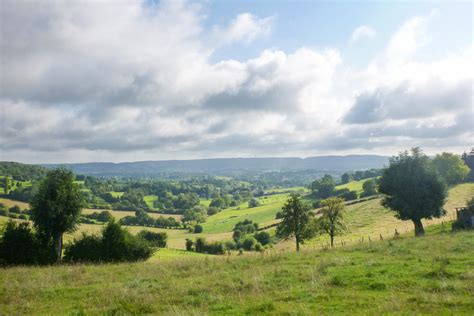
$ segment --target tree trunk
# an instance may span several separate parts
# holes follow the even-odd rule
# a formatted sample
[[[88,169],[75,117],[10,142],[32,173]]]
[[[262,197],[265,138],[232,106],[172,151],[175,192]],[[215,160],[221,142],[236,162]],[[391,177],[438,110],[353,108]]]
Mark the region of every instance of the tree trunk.
[[[334,235],[332,232],[330,236],[331,243],[331,247],[335,246],[334,245]]]
[[[55,237],[54,240],[55,251],[57,256],[57,262],[61,262],[62,258],[62,243],[63,233],[59,232],[58,232]]]
[[[413,220],[412,220],[414,224],[415,228],[415,236],[424,236],[425,232],[424,231],[423,225],[421,221],[421,219],[415,219]]]
[[[299,252],[300,248],[299,244],[300,244],[299,238],[297,236],[296,238],[296,251]]]

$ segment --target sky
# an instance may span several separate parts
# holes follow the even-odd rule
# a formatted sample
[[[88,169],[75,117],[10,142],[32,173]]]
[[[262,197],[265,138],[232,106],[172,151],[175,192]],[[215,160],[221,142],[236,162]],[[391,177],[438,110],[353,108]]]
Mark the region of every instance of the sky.
[[[353,1],[180,1],[17,1],[3,0],[0,7],[0,160],[34,163],[106,162],[223,157],[303,157],[323,155],[372,154],[391,155],[419,145],[429,154],[447,151],[462,153],[474,146],[473,68],[473,6],[471,2]]]

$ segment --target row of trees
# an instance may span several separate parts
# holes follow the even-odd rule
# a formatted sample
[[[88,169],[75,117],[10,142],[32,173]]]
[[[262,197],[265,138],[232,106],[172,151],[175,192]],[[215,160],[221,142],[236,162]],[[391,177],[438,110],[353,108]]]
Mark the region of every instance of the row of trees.
[[[464,180],[471,171],[459,156],[449,153],[444,153],[437,155],[432,159],[425,155],[420,148],[413,148],[410,152],[406,151],[390,159],[390,166],[384,169],[379,180],[372,179],[364,182],[364,191],[368,195],[374,194],[378,191],[383,194],[382,205],[393,211],[396,217],[402,220],[411,220],[414,225],[416,236],[424,235],[423,219],[439,218],[446,213],[443,207],[447,197],[447,188]],[[329,235],[333,246],[334,237],[346,230],[343,220],[344,201],[339,198],[331,198],[321,201],[321,208],[316,215],[301,200],[299,195],[291,195],[279,214],[281,221],[277,227],[277,236],[281,238],[295,237],[296,249],[299,250],[301,243],[319,233],[325,233]],[[334,184],[331,176],[326,176],[312,183],[312,187],[321,197],[328,196],[334,192]]]
[[[38,192],[31,202],[30,218],[32,218],[34,230],[26,223],[17,224],[13,222],[8,223],[1,235],[0,242],[0,264],[44,264],[62,260],[63,248],[63,234],[76,231],[81,215],[81,211],[84,205],[84,200],[78,185],[74,183],[75,177],[71,171],[60,168],[48,172],[45,178],[39,186]],[[102,230],[102,236],[84,236],[68,246],[65,252],[65,258],[70,261],[100,261],[107,262],[111,261],[136,260],[144,259],[150,256],[156,247],[156,242],[157,237],[145,233],[141,236],[133,236],[118,224],[112,221]],[[155,241],[148,241],[147,238],[155,239]]]

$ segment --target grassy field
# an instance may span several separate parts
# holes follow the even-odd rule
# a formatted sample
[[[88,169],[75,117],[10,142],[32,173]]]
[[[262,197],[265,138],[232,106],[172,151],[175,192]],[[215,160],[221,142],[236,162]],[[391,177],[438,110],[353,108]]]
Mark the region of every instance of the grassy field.
[[[155,231],[167,232],[169,241],[168,243],[171,248],[184,249],[186,238],[194,239],[200,235],[211,241],[231,239],[231,232],[236,223],[245,219],[250,219],[264,226],[276,222],[275,215],[281,208],[287,197],[286,193],[259,198],[263,205],[249,209],[246,202],[237,207],[228,209],[209,217],[203,225],[204,233],[200,234],[193,234],[185,230],[176,230],[141,227],[127,227],[133,234],[143,229],[147,229]],[[373,240],[379,239],[380,233],[385,239],[394,235],[395,228],[400,233],[407,233],[413,230],[413,224],[409,221],[401,221],[395,218],[392,212],[380,206],[380,199],[375,199],[346,207],[345,220],[349,229],[347,233],[335,239],[339,244],[342,240],[346,243],[358,243],[361,239],[368,240],[369,236]],[[448,214],[442,218],[422,221],[427,226],[455,219],[455,207],[463,206],[470,197],[474,196],[474,183],[458,185],[450,190],[449,197],[445,206]],[[70,240],[83,232],[96,233],[102,229],[102,225],[81,224],[79,229],[75,234],[65,236],[65,240]],[[307,248],[316,248],[324,246],[328,240],[326,236],[321,236],[310,241],[303,246]],[[0,198],[0,202],[10,207],[16,204],[23,208],[27,208],[28,204]],[[278,243],[275,248],[283,250],[293,249],[294,245],[292,241]],[[134,212],[109,210],[115,218],[119,218],[129,215],[134,215]],[[101,210],[85,209],[84,214],[96,212]],[[173,215],[149,213],[153,217]],[[4,222],[9,219],[0,216],[0,222]],[[180,216],[174,215],[179,220]]]
[[[114,191],[110,191],[112,192],[108,192],[113,196],[111,197],[118,198],[120,197],[123,196],[124,192]]]
[[[286,315],[343,314],[350,313],[360,315],[403,314],[472,315],[474,308],[474,232],[436,234],[420,238],[401,238],[321,251],[307,250],[300,253],[290,252],[271,252],[249,256],[199,256],[176,258],[180,254],[162,252],[162,260],[154,258],[148,262],[128,264],[57,266],[47,267],[17,267],[0,270],[0,310],[2,314],[99,315],[167,314],[172,315],[235,314],[279,314]]]
[[[361,194],[363,191],[363,183],[370,179],[362,179],[364,180],[356,181],[352,181],[346,184],[343,184],[336,186],[337,191],[338,190],[346,188],[352,191],[356,191],[358,193],[356,194]]]
[[[157,200],[159,198],[155,195],[147,195],[149,196],[144,196],[144,200],[147,205],[150,209],[155,209],[154,204],[153,206],[153,202]]]

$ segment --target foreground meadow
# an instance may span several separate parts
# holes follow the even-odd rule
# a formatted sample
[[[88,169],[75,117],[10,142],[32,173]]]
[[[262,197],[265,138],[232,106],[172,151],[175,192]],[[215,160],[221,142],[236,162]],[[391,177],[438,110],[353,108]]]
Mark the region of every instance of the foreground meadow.
[[[474,308],[474,232],[440,233],[419,238],[410,237],[360,244],[332,250],[305,250],[300,253],[272,251],[251,256],[231,256],[183,257],[179,260],[168,260],[126,264],[55,266],[49,267],[14,267],[0,270],[0,314],[48,314],[52,315],[127,314],[252,314],[265,313],[290,314],[373,314],[442,314],[471,315]]]

